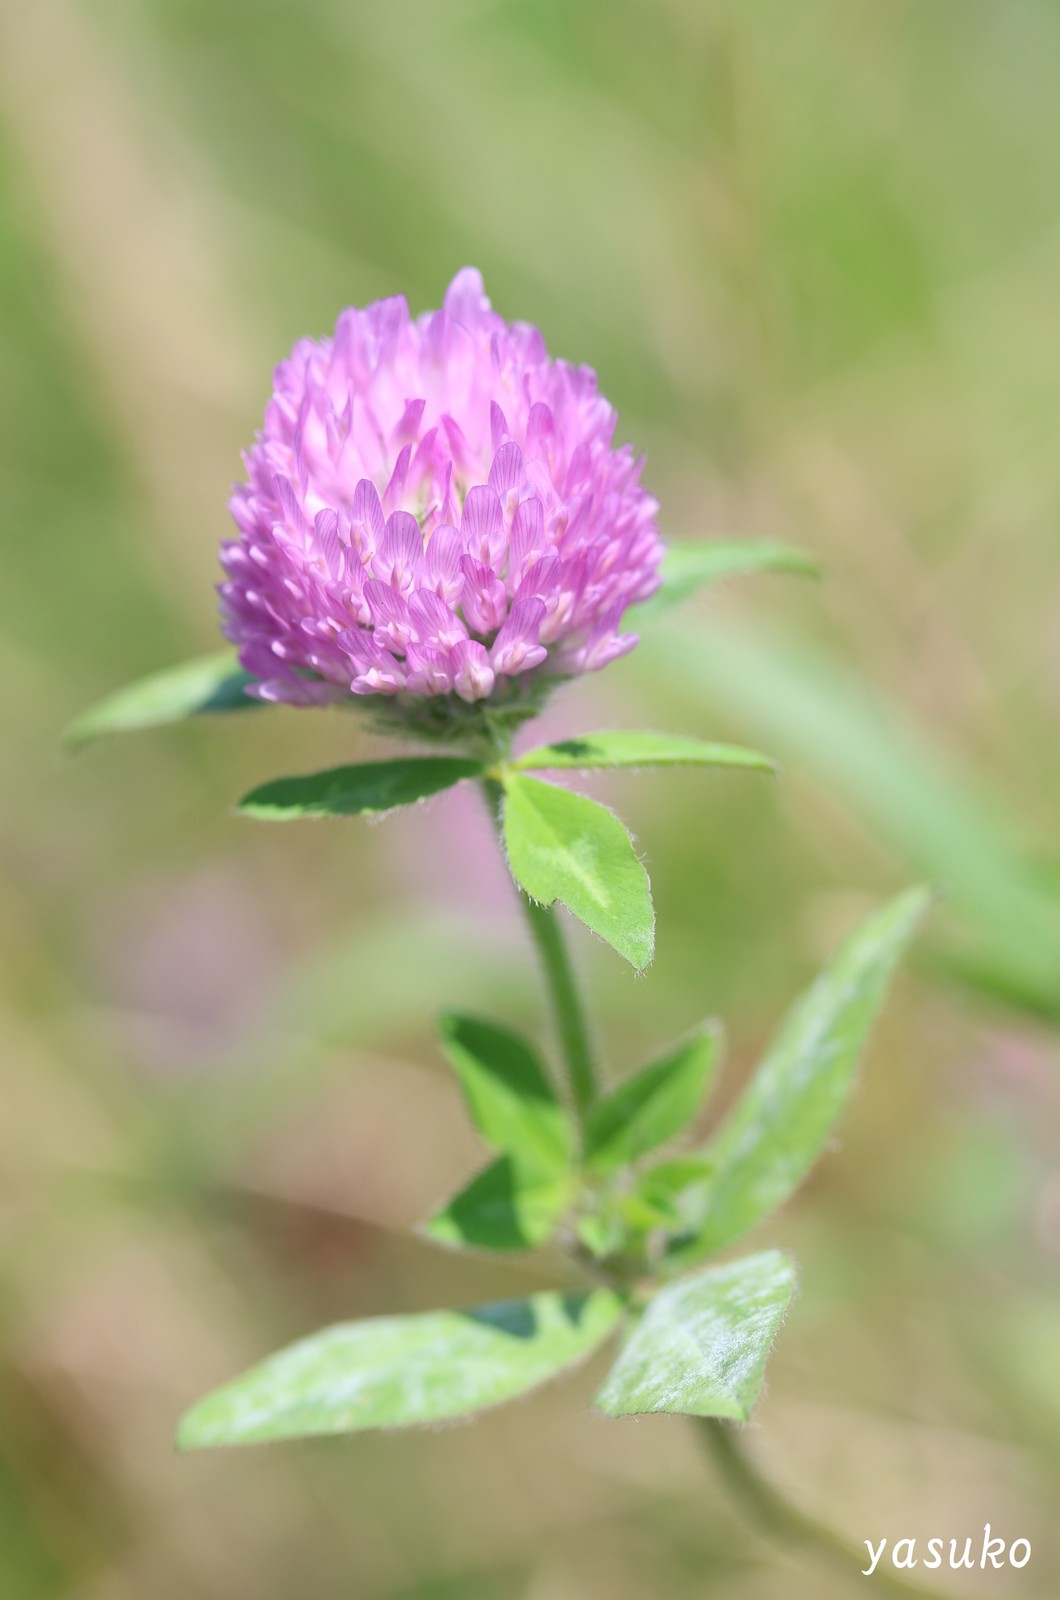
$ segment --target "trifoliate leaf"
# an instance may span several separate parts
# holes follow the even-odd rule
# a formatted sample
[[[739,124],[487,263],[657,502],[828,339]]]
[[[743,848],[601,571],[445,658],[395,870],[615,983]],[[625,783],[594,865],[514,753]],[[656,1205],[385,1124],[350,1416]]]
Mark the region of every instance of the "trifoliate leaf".
[[[585,734],[531,750],[511,763],[514,770],[542,770],[670,767],[683,765],[729,767],[773,771],[775,765],[767,756],[742,747],[653,732],[616,731]]]
[[[440,1244],[500,1251],[517,1251],[536,1248],[549,1239],[570,1199],[570,1183],[562,1177],[523,1165],[510,1155],[503,1155],[480,1172],[441,1209],[424,1224],[420,1231]]]
[[[677,541],[667,547],[662,564],[662,584],[654,596],[628,611],[625,621],[635,628],[645,624],[689,598],[700,588],[730,577],[761,572],[773,572],[818,578],[820,569],[811,558],[796,548],[779,543],[746,541],[708,541]]]
[[[602,1170],[613,1169],[634,1161],[663,1144],[684,1128],[700,1109],[718,1053],[720,1031],[715,1025],[709,1025],[594,1103],[588,1111],[585,1129],[585,1154],[589,1165]]]
[[[531,898],[548,906],[560,899],[572,913],[606,940],[638,970],[649,964],[654,948],[654,915],[647,876],[623,824],[608,809],[586,798],[533,778],[511,773],[505,777],[504,839],[513,876]]]
[[[144,729],[173,722],[195,715],[257,709],[264,703],[244,692],[256,680],[241,668],[234,652],[226,651],[170,667],[121,688],[80,714],[66,729],[62,740],[67,747],[75,747],[103,735]]]
[[[524,1393],[586,1357],[611,1332],[625,1307],[621,1297],[607,1289],[584,1292],[547,1292],[464,1311],[446,1310],[417,1315],[383,1317],[331,1327],[282,1351],[198,1403],[184,1417],[176,1438],[180,1448],[206,1448],[437,1422],[490,1407]]]
[[[474,1018],[448,1015],[441,1019],[442,1047],[464,1091],[472,1121],[485,1140],[494,1147],[550,1172],[562,1171],[566,1165],[571,1142],[567,1116],[535,1051],[521,1037],[497,1025]]]
[[[742,1096],[702,1155],[717,1169],[706,1193],[701,1224],[689,1239],[675,1241],[672,1253],[677,1260],[693,1259],[716,1251],[749,1231],[798,1187],[821,1153],[850,1092],[858,1060],[896,964],[932,896],[919,887],[902,894],[861,924],[790,1012]]]
[[[710,1181],[715,1173],[712,1165],[701,1157],[689,1156],[662,1162],[640,1175],[630,1197],[647,1211],[651,1226],[667,1226],[672,1232],[684,1231],[702,1216]]]
[[[794,1264],[779,1251],[767,1252],[700,1272],[664,1288],[652,1298],[633,1328],[593,1405],[610,1416],[663,1412],[747,1420],[760,1393],[768,1353],[796,1283]]]
[[[284,821],[300,818],[376,814],[414,803],[482,773],[484,764],[470,759],[446,757],[424,757],[389,760],[346,766],[307,775],[273,780],[251,791],[238,804],[239,813],[256,819]]]

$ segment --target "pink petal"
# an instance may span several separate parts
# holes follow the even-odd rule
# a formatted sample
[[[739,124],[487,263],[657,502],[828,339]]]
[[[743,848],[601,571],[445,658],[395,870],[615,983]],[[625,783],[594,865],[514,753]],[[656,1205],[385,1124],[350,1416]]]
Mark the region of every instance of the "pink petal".
[[[505,545],[505,536],[501,503],[494,489],[487,485],[480,485],[470,489],[465,500],[461,521],[461,533],[467,554],[477,561],[492,567],[499,566]]]
[[[449,606],[455,605],[459,600],[464,588],[464,576],[461,565],[463,550],[461,538],[457,529],[451,525],[442,525],[435,528],[427,543],[420,586],[429,588]]]
[[[374,575],[407,596],[415,584],[423,565],[423,544],[421,531],[415,518],[408,512],[396,511],[388,519],[380,546],[373,562]]]
[[[486,697],[492,690],[495,680],[495,674],[484,646],[474,640],[468,640],[456,646],[451,654],[450,663],[454,686],[459,697],[469,703]]]
[[[491,652],[492,663],[497,674],[514,675],[537,666],[545,659],[548,651],[538,643],[539,630],[547,609],[541,599],[523,599],[515,602],[507,619],[499,631]]]
[[[504,585],[490,567],[466,555],[460,559],[464,580],[462,606],[465,618],[473,632],[487,634],[502,625],[507,609],[507,597]]]

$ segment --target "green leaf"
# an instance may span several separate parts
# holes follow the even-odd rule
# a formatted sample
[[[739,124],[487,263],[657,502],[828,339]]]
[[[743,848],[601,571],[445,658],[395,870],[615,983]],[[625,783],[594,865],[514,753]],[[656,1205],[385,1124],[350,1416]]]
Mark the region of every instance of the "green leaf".
[[[661,1412],[747,1420],[759,1395],[769,1349],[792,1295],[795,1281],[794,1264],[783,1253],[773,1250],[707,1270],[670,1285],[655,1295],[634,1327],[593,1403],[610,1417]]]
[[[731,577],[762,572],[774,572],[810,577],[820,577],[818,565],[801,550],[781,543],[736,540],[732,541],[681,541],[668,546],[662,562],[662,586],[650,599],[631,609],[627,616],[634,626],[650,621],[691,597],[701,587]]]
[[[714,1252],[749,1231],[796,1189],[818,1158],[849,1095],[856,1066],[895,965],[931,899],[929,891],[917,887],[898,896],[860,926],[789,1013],[741,1098],[703,1154],[717,1169],[708,1190],[702,1225],[692,1238],[676,1242],[671,1255],[682,1261]]]
[[[300,818],[381,813],[419,801],[483,772],[483,763],[470,759],[419,757],[350,765],[308,775],[274,780],[254,789],[239,802],[238,810],[244,815],[263,820],[287,821]]]
[[[622,1248],[625,1238],[622,1218],[612,1210],[582,1216],[577,1221],[575,1230],[582,1243],[595,1258],[603,1260]]]
[[[549,1292],[466,1311],[446,1310],[417,1315],[385,1317],[331,1327],[280,1352],[191,1408],[180,1424],[176,1440],[180,1448],[204,1448],[438,1422],[502,1403],[531,1389],[586,1357],[613,1329],[623,1309],[623,1299],[606,1289],[587,1292]]]
[[[535,1052],[523,1039],[500,1026],[473,1018],[450,1015],[441,1018],[442,1047],[465,1093],[471,1119],[485,1140],[498,1149],[555,1172],[566,1168],[571,1141],[568,1119]]]
[[[669,1140],[692,1120],[701,1105],[717,1058],[720,1033],[716,1026],[707,1024],[698,1033],[594,1103],[589,1109],[585,1130],[585,1151],[588,1164],[605,1171],[634,1161]]]
[[[702,1216],[709,1183],[714,1173],[714,1167],[701,1157],[688,1156],[660,1163],[640,1175],[630,1198],[649,1210],[652,1226],[667,1225],[673,1230],[686,1231],[695,1219]]]
[[[514,770],[543,770],[662,767],[686,765],[735,767],[769,771],[775,770],[774,762],[760,753],[741,747],[658,733],[617,731],[587,734],[535,749],[517,758],[512,764]]]
[[[510,773],[505,777],[504,840],[513,876],[531,898],[548,906],[560,899],[577,918],[602,937],[639,970],[649,963],[654,949],[654,918],[648,878],[624,826],[611,811],[591,800],[536,779]]]
[[[535,1248],[549,1239],[570,1198],[570,1182],[521,1163],[509,1155],[504,1155],[480,1172],[440,1210],[423,1225],[421,1231],[440,1244],[503,1251],[515,1251]]]
[[[64,731],[63,744],[73,748],[102,735],[143,729],[180,720],[194,715],[258,709],[264,703],[246,694],[247,687],[257,681],[240,667],[234,652],[226,651],[160,671],[114,692],[78,716]]]

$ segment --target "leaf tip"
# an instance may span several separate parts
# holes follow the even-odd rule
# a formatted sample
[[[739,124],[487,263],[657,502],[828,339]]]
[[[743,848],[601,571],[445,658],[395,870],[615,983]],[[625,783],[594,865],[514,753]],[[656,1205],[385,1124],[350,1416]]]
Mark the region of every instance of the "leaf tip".
[[[175,1450],[181,1454],[207,1447],[209,1442],[203,1435],[201,1415],[203,1401],[196,1403],[183,1414],[174,1430],[173,1443]]]

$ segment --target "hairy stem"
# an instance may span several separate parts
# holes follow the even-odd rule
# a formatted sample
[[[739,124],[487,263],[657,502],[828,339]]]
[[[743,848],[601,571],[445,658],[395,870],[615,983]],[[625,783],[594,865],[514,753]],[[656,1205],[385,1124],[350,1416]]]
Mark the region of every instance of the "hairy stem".
[[[786,1546],[796,1546],[814,1554],[859,1583],[870,1557],[825,1525],[818,1522],[791,1504],[762,1477],[742,1445],[739,1427],[716,1418],[692,1418],[693,1423],[710,1452],[723,1481],[751,1519],[769,1539]],[[883,1566],[882,1561],[872,1575],[876,1587],[888,1594],[925,1597],[935,1593]]]
[[[578,989],[565,937],[555,909],[532,901],[521,888],[516,890],[531,937],[539,956],[551,1005],[572,1100],[580,1121],[596,1095],[596,1076],[589,1027]],[[503,795],[500,783],[488,779],[483,786],[490,811],[503,850],[501,810]]]
[[[596,1078],[587,1020],[578,991],[566,941],[555,910],[532,901],[520,890],[520,897],[529,930],[540,957],[551,1002],[573,1100],[580,1118],[584,1114],[596,1093]]]

